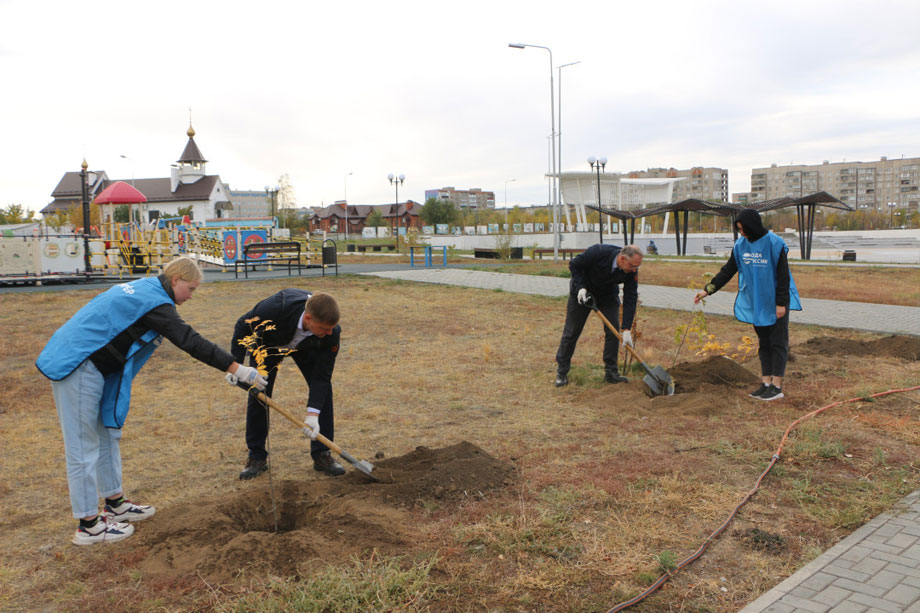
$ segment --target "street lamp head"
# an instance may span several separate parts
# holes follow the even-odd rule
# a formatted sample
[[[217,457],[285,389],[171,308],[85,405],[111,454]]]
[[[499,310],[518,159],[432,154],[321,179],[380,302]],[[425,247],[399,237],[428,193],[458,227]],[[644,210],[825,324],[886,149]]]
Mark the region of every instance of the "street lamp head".
[[[508,46],[512,48],[522,49],[526,48],[524,44],[516,43],[509,43],[509,45]]]
[[[400,174],[398,178],[399,178],[400,183],[404,182],[406,177],[405,176],[404,174]]]
[[[393,179],[394,181],[395,176],[393,173],[389,173],[387,176],[388,180],[392,183]]]
[[[601,166],[605,166],[607,162],[607,158],[602,156],[602,157],[599,158],[598,161],[601,165]]]
[[[592,155],[587,158],[587,162],[593,167],[596,161],[596,157]]]
[[[266,186],[265,184],[264,189],[266,192],[267,194],[270,190],[270,188],[267,184]]]

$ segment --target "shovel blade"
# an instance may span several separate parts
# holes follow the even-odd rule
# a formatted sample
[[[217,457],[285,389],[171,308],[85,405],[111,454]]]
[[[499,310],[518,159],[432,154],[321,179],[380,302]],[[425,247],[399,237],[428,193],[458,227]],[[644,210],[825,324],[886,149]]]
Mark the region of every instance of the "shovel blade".
[[[358,460],[342,449],[341,457],[347,461],[356,469],[361,472],[374,482],[379,482],[378,478],[372,474],[373,465],[366,461]]]
[[[672,379],[668,373],[660,366],[656,366],[642,379],[652,396],[674,395],[674,384]]]

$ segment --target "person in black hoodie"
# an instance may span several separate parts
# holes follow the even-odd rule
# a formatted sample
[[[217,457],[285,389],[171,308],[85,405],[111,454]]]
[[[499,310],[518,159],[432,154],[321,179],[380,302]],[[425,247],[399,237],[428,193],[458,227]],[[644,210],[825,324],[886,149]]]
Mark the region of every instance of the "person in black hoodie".
[[[570,291],[566,309],[566,317],[561,340],[556,356],[557,370],[555,385],[559,387],[567,385],[571,360],[577,341],[592,310],[585,304],[593,297],[597,307],[614,326],[623,331],[622,335],[625,343],[632,345],[631,329],[638,299],[638,270],[644,257],[638,246],[630,245],[622,248],[613,245],[595,244],[571,260],[569,266],[571,274]],[[618,371],[617,361],[620,341],[605,327],[605,341],[603,355],[606,382],[614,384],[627,381]],[[622,329],[618,327],[619,289],[619,284],[623,285]]]
[[[328,294],[287,288],[263,300],[236,321],[231,344],[231,353],[241,363],[248,350],[251,364],[267,375],[266,395],[270,397],[276,379],[278,367],[285,356],[290,355],[301,372],[309,388],[306,423],[310,427],[311,451],[315,470],[334,476],[345,474],[345,468],[333,459],[328,448],[314,439],[320,433],[330,440],[334,439],[333,393],[331,380],[340,343],[339,308],[334,298]],[[250,393],[248,400],[246,426],[246,443],[249,450],[247,462],[239,477],[244,480],[256,477],[267,470],[268,453],[265,446],[269,428],[268,408]]]
[[[761,364],[762,384],[749,395],[754,398],[769,401],[783,398],[782,383],[788,358],[788,330],[790,310],[801,310],[801,303],[787,261],[788,248],[782,239],[764,227],[759,214],[750,208],[739,213],[736,224],[741,236],[735,243],[731,256],[711,282],[693,298],[695,304],[724,286],[735,274],[739,273],[739,288],[734,307],[734,314],[739,321],[753,324],[759,340],[759,357]]]

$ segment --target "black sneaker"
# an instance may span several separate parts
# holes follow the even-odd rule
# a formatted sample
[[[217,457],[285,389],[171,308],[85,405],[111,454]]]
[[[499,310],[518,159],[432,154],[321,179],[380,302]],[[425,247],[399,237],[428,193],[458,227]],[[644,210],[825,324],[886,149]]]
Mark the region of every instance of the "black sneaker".
[[[250,458],[248,458],[244,470],[239,475],[239,479],[244,480],[252,479],[267,471],[268,469],[267,460],[257,460]]]
[[[755,398],[759,398],[768,390],[770,386],[762,382],[761,384],[756,390],[749,394],[750,397]]]
[[[556,375],[555,382],[555,387],[562,387],[568,384],[567,372],[558,371]]]
[[[345,468],[333,458],[330,451],[325,451],[313,457],[314,461],[314,470],[325,473],[331,476],[339,476],[345,474]]]
[[[784,398],[784,395],[781,389],[771,384],[759,397],[760,400],[769,401],[776,400]]]
[[[619,383],[628,382],[628,378],[619,374],[617,370],[606,369],[604,379],[606,383],[615,384]]]

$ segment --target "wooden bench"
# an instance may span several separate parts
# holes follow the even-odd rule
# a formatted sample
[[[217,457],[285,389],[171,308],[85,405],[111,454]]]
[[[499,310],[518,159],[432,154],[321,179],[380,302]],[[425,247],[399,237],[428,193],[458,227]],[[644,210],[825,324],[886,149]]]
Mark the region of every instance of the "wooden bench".
[[[480,248],[474,248],[474,258],[493,259],[501,259],[501,253],[498,249]],[[523,259],[523,247],[512,247],[510,250],[509,259]]]
[[[296,266],[298,275],[302,275],[301,268],[301,243],[294,241],[287,242],[272,242],[268,243],[258,242],[250,243],[244,246],[242,258],[234,262],[235,275],[238,279],[239,266],[243,266],[245,279],[251,266],[254,272],[257,266],[286,263],[288,267],[288,274],[291,275],[292,266]]]
[[[569,259],[573,258],[578,254],[583,253],[585,249],[567,248],[559,248],[557,252],[561,255],[563,260],[565,260],[568,253]],[[532,258],[536,259],[538,255],[541,260],[543,259],[543,254],[554,254],[554,248],[534,248]]]

